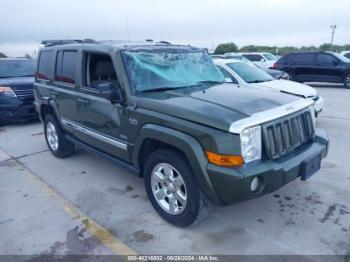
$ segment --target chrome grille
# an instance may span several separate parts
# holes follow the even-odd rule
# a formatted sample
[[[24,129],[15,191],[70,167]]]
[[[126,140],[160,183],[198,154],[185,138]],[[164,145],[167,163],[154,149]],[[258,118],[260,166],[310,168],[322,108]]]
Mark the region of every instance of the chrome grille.
[[[286,117],[262,125],[264,146],[267,157],[271,159],[275,159],[284,155],[298,147],[308,142],[314,138],[315,131],[312,116],[310,110],[305,110],[305,111],[296,113]]]
[[[15,92],[16,96],[22,100],[32,100],[34,99],[34,95],[33,88],[31,88],[27,86],[24,87],[20,86],[16,86],[12,87],[12,88],[14,92]]]

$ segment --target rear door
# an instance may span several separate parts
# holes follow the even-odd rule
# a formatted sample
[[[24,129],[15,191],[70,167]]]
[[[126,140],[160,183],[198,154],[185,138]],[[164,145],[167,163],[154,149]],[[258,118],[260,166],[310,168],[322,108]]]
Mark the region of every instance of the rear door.
[[[341,81],[343,73],[343,69],[341,63],[342,62],[335,57],[329,54],[325,53],[320,53],[318,54],[317,55],[317,73],[318,79],[323,82],[337,82]]]
[[[315,57],[315,53],[297,53],[295,54],[289,58],[292,65],[293,66],[291,66],[296,76],[296,80],[299,81],[315,81],[317,78],[317,69]]]

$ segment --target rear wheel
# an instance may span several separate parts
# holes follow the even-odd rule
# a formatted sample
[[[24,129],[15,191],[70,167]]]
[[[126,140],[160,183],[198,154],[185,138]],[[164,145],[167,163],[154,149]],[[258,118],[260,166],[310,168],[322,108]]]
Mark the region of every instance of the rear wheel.
[[[160,216],[168,222],[180,227],[184,227],[203,220],[208,215],[209,203],[207,199],[200,190],[198,186],[192,171],[185,158],[180,154],[171,150],[165,149],[159,149],[150,154],[145,163],[144,170],[144,180],[147,193],[150,200],[153,206]]]
[[[350,88],[350,74],[346,74],[344,78],[344,85],[346,88]]]
[[[289,80],[292,81],[296,81],[296,76],[294,72],[292,71],[285,71],[289,76]]]
[[[66,139],[64,131],[61,127],[57,121],[55,117],[50,114],[49,114],[45,117],[44,122],[44,126],[45,138],[50,151],[53,155],[57,157],[62,158],[66,157],[74,153],[74,146],[71,142]]]

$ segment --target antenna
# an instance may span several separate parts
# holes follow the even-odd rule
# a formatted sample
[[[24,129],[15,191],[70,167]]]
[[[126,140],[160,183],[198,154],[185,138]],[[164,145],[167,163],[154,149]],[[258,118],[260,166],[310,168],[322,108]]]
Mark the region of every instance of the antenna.
[[[126,19],[126,26],[127,38],[128,42],[130,42],[130,38],[129,29],[128,19]]]

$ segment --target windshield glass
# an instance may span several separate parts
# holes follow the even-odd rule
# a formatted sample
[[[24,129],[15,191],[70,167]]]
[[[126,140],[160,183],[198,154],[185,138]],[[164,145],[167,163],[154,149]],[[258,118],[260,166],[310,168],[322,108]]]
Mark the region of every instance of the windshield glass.
[[[208,54],[202,51],[192,52],[161,51],[156,51],[142,52],[128,51],[124,51],[125,62],[130,79],[136,92],[141,92],[153,90],[185,88],[184,87],[200,85],[207,83],[224,83],[224,77],[220,71],[216,68]]]
[[[342,61],[348,63],[350,63],[350,59],[349,59],[343,55],[338,53],[333,52],[329,52],[332,54]]]
[[[272,54],[268,53],[262,55],[266,58],[266,59],[270,61],[275,60],[277,60],[277,57]]]
[[[227,66],[228,66],[240,76],[245,82],[250,83],[254,83],[270,81],[275,80],[271,76],[261,69],[246,63],[242,62],[236,62],[232,63],[228,63]]]
[[[1,62],[0,60],[0,78],[22,77],[27,76],[34,76],[35,68],[35,62],[33,61],[7,61]]]

